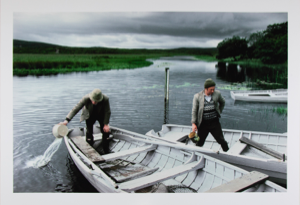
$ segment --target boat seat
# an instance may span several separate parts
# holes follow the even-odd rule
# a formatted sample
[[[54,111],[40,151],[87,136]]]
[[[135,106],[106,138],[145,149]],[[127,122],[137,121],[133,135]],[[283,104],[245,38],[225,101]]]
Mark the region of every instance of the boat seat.
[[[95,163],[98,162],[104,162],[105,160],[91,145],[86,142],[85,137],[79,136],[73,136],[75,137],[71,137],[71,139],[76,146],[80,149],[85,156],[93,162]]]
[[[268,154],[278,159],[285,161],[286,159],[286,158],[285,154],[283,154],[277,151],[267,147],[264,145],[254,141],[245,137],[241,137],[239,140],[242,142],[251,146],[262,151],[263,152]]]
[[[169,132],[163,135],[163,139],[169,140],[175,142],[182,141],[187,138],[187,137],[189,133],[185,132],[179,132],[171,131],[173,132]]]
[[[103,159],[106,161],[111,161],[128,156],[145,152],[151,151],[156,149],[157,145],[146,145],[148,146],[143,146],[130,149],[109,154],[103,156]]]
[[[269,176],[262,173],[255,171],[253,171],[248,174],[246,174],[241,177],[228,182],[228,183],[218,186],[206,192],[206,193],[210,192],[210,193],[229,192],[240,192],[254,185],[267,179]]]
[[[205,161],[203,157],[198,161],[194,161],[187,164],[180,165],[176,167],[170,169],[164,170],[161,172],[155,173],[151,175],[133,180],[119,184],[119,188],[125,191],[130,192],[150,186],[155,184],[178,176],[185,173],[200,169],[204,167],[205,165]]]
[[[229,154],[239,155],[247,146],[247,145],[238,141],[239,142],[237,142],[231,147],[230,148],[227,152]]]

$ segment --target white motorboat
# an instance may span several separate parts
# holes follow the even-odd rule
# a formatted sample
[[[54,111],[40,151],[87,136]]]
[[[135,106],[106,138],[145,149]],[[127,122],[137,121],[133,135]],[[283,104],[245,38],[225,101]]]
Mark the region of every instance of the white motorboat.
[[[231,96],[234,100],[239,101],[258,102],[278,103],[287,103],[288,97],[288,90],[286,89],[277,89],[275,90],[261,90],[241,91],[230,91]]]

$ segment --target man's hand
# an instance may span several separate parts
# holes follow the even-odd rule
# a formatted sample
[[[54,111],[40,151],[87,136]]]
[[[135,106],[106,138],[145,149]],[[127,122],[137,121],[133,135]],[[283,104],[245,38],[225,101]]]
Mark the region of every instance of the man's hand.
[[[109,132],[110,128],[109,125],[104,125],[103,130],[105,132]]]
[[[63,122],[58,123],[62,125],[67,125],[68,123],[68,121],[66,120]]]
[[[197,127],[195,123],[192,123],[192,132],[193,132],[197,131]]]

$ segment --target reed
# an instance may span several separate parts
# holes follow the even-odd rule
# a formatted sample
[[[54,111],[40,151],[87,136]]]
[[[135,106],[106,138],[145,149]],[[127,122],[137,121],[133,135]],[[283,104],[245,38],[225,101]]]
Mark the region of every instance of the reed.
[[[218,61],[215,56],[205,55],[196,55],[198,56],[194,56],[199,60],[205,61],[208,62],[214,62]]]
[[[252,85],[249,87],[255,87],[258,89],[270,89],[287,88],[288,67],[287,64],[270,65],[266,65],[254,60],[246,60],[242,61],[237,61],[233,63],[232,62],[228,64],[219,61],[217,66],[219,67],[218,75],[228,79],[228,81],[233,82],[239,82],[250,81]],[[245,77],[246,74],[247,80]]]
[[[275,112],[279,114],[282,114],[287,115],[288,111],[288,109],[284,107],[276,107],[278,108],[273,108],[273,112]]]
[[[254,113],[260,113],[266,115],[268,115],[270,113],[276,113],[278,114],[287,116],[288,115],[288,111],[287,107],[279,106],[281,107],[277,107],[269,108],[268,107],[262,108],[252,109],[249,111],[253,114]]]

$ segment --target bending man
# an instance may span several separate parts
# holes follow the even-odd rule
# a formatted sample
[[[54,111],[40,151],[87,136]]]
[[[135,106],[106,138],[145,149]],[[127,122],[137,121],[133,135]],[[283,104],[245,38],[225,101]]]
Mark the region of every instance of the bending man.
[[[78,103],[69,113],[66,118],[65,121],[60,123],[61,124],[67,125],[78,112],[82,109],[82,113],[80,118],[80,122],[84,120],[86,121],[86,141],[92,146],[94,142],[93,131],[93,126],[97,119],[98,123],[99,122],[102,135],[102,143],[103,149],[105,154],[109,153],[108,141],[107,139],[109,136],[109,121],[111,113],[109,99],[107,96],[103,95],[100,89],[94,89],[92,92],[84,96]]]
[[[207,137],[210,132],[215,139],[222,147],[223,151],[227,152],[229,148],[227,143],[224,138],[221,126],[219,119],[224,108],[225,104],[225,100],[219,91],[215,90],[215,82],[210,78],[205,81],[204,86],[204,90],[194,95],[192,113],[192,121],[191,119],[192,127],[192,131],[194,132],[198,129],[198,135],[200,138],[196,145],[202,147],[204,144]]]

